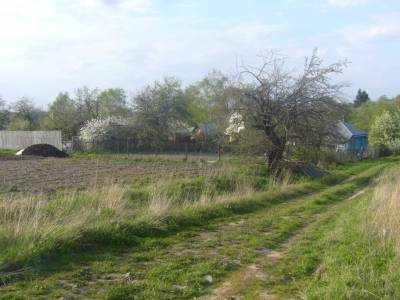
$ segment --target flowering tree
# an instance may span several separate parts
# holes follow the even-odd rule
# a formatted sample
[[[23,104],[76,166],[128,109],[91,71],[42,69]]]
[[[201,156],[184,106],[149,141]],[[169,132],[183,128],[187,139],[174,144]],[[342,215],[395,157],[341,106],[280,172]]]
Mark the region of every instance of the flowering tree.
[[[129,124],[128,120],[123,118],[117,117],[108,117],[103,119],[101,118],[96,118],[86,122],[80,130],[79,138],[85,142],[90,142],[115,138],[126,138]]]
[[[390,113],[389,111],[385,110],[375,121],[371,128],[370,133],[370,142],[372,146],[380,148],[387,148],[393,151],[397,151],[400,150],[400,112],[394,112]]]
[[[245,129],[244,121],[242,115],[236,112],[234,112],[229,119],[228,126],[225,130],[225,135],[229,137],[229,141],[232,142],[236,139],[240,132]]]

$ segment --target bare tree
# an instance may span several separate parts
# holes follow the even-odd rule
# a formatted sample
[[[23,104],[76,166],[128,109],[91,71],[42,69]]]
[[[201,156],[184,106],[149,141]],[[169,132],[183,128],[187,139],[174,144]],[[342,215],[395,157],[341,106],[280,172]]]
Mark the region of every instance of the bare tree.
[[[261,67],[244,67],[241,73],[241,83],[244,91],[241,100],[241,109],[245,111],[245,115],[253,126],[264,133],[269,145],[266,150],[267,164],[272,170],[277,170],[289,144],[311,144],[321,142],[321,137],[326,128],[333,123],[338,109],[341,96],[341,90],[345,84],[333,84],[331,76],[342,73],[343,69],[347,64],[347,60],[324,66],[315,49],[310,58],[306,58],[303,71],[299,74],[292,71],[288,71],[285,67],[286,58],[278,55],[273,52],[263,57],[263,63]]]

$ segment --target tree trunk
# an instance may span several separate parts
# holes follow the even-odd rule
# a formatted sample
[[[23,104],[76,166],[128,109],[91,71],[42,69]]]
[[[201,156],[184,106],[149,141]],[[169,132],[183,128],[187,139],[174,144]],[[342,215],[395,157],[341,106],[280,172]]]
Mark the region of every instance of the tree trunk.
[[[267,165],[269,169],[273,171],[277,171],[280,163],[283,158],[286,147],[286,139],[283,137],[279,137],[277,133],[275,132],[273,128],[269,127],[265,127],[264,130],[268,140],[272,143],[272,147],[266,151],[267,157],[266,156],[267,161]]]
[[[271,149],[267,151],[267,165],[269,169],[273,171],[277,171],[279,169],[279,165],[281,161],[283,158],[284,151],[284,147],[274,147],[274,149]]]

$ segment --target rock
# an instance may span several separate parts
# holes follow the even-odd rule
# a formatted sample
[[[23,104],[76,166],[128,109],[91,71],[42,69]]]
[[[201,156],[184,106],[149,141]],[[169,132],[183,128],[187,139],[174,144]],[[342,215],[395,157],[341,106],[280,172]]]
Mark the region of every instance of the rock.
[[[123,275],[123,280],[126,281],[132,281],[134,278],[134,274],[133,274],[130,272],[127,273]]]
[[[263,247],[259,247],[255,249],[256,251],[262,254],[270,254],[268,253],[272,252],[272,250],[268,248]]]
[[[73,289],[77,289],[78,288],[78,284],[70,284],[71,288]]]
[[[187,288],[187,286],[181,285],[173,285],[172,289],[173,288],[175,290],[183,290]]]
[[[205,282],[209,284],[213,283],[213,277],[210,275],[206,275],[204,278]]]

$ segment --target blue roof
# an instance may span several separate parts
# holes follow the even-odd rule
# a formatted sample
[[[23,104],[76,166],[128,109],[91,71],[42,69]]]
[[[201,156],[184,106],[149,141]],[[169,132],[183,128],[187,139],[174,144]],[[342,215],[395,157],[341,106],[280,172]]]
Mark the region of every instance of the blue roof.
[[[367,132],[350,124],[351,123],[344,122],[343,123],[346,127],[351,133],[354,136],[367,136],[368,134]]]

